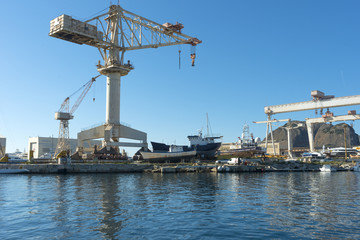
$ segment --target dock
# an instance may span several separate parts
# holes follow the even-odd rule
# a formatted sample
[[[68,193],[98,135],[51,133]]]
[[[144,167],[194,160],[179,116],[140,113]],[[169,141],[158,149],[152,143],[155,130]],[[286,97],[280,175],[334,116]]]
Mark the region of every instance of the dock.
[[[147,164],[99,164],[93,163],[95,164],[65,164],[67,165],[61,164],[1,164],[0,169],[26,169],[30,171],[27,173],[38,174],[49,174],[72,173],[138,173],[148,171],[153,169],[153,165]]]

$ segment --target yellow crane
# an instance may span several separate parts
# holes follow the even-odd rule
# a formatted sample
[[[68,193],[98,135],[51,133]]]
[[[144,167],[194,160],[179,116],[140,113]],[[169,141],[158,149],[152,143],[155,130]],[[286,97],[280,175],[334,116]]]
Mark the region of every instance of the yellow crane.
[[[74,118],[73,114],[78,108],[84,98],[90,89],[93,84],[100,75],[94,77],[80,88],[64,100],[59,110],[55,114],[55,120],[60,120],[59,133],[58,142],[55,151],[54,157],[57,158],[64,157],[70,154],[69,133],[69,120]],[[69,108],[70,102],[70,98],[74,95],[80,91],[81,89],[82,91],[81,93],[70,110],[70,106]]]

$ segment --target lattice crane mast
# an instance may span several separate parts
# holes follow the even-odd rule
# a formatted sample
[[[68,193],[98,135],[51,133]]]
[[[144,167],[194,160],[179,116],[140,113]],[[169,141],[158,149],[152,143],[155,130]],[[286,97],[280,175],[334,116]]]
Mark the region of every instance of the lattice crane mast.
[[[60,108],[55,114],[55,120],[60,120],[59,134],[58,141],[55,152],[54,157],[57,158],[59,154],[65,154],[69,151],[70,147],[69,140],[69,120],[74,119],[74,113],[78,108],[84,98],[90,89],[93,84],[100,75],[94,77],[89,81],[85,84],[78,90],[65,99]],[[70,98],[74,95],[80,91],[81,89],[82,91],[80,95],[74,104],[70,110]]]
[[[104,146],[120,146],[147,147],[147,134],[120,124],[120,78],[127,75],[130,71],[134,69],[130,61],[124,62],[124,55],[126,51],[150,48],[155,48],[174,45],[189,44],[193,47],[203,42],[197,38],[186,35],[181,32],[183,25],[179,23],[174,24],[166,23],[162,25],[153,21],[124,9],[119,5],[111,5],[108,11],[85,21],[79,21],[67,15],[61,15],[50,22],[50,36],[58,38],[82,45],[83,44],[95,47],[99,50],[103,61],[98,63],[97,69],[100,74],[107,76],[106,117],[106,121],[104,125],[78,133],[79,146],[84,141],[93,139],[104,138]],[[119,138],[123,138],[143,141],[139,144],[131,143],[119,143]],[[196,55],[191,55],[193,61]]]

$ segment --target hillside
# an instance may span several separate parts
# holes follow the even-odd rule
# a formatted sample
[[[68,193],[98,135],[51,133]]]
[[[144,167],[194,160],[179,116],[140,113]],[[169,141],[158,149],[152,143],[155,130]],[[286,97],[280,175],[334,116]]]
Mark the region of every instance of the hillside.
[[[352,146],[356,146],[360,145],[359,141],[359,137],[351,126],[345,123],[334,125],[327,123],[321,123],[317,124],[314,124],[314,138],[315,148],[322,148],[323,144],[326,147],[344,147],[345,143],[344,138],[344,125],[346,129],[346,143],[348,147]],[[306,123],[302,121],[290,121],[291,126],[296,126],[302,122],[303,126],[291,130],[292,139],[293,147],[309,147],[308,135],[306,127]],[[273,131],[274,141],[287,141],[287,132],[286,128],[289,124],[287,123]],[[270,140],[270,135],[268,137]]]

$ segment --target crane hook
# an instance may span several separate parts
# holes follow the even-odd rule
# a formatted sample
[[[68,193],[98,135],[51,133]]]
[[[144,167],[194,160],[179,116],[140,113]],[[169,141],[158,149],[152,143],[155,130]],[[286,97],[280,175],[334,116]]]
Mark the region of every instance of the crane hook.
[[[197,54],[193,53],[189,56],[191,56],[192,62],[192,66],[195,66],[195,61],[196,55]]]
[[[191,45],[191,52],[190,56],[192,60],[192,66],[195,66],[196,50],[196,45]]]

